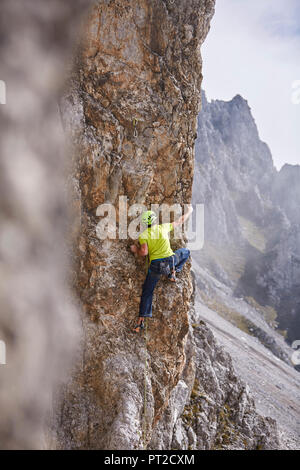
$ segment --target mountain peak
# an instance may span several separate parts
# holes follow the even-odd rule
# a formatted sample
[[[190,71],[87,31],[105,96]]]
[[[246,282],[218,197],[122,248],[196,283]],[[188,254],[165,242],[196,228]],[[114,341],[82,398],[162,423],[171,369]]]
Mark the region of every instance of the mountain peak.
[[[234,104],[241,107],[242,106],[246,106],[249,110],[250,108],[248,104],[248,101],[239,94],[238,94],[234,96],[230,103]]]

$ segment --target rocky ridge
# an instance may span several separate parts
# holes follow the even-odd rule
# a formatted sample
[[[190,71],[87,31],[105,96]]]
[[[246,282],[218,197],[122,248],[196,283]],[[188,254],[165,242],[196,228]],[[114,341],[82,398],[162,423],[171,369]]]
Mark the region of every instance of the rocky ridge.
[[[233,290],[235,297],[244,297],[248,303],[246,310],[256,309],[273,329],[286,330],[287,340],[291,342],[299,336],[299,246],[299,215],[297,210],[300,200],[298,185],[299,166],[285,165],[279,172],[275,169],[269,148],[260,140],[257,128],[247,101],[238,95],[228,102],[213,100],[210,104],[203,93],[203,107],[198,119],[198,137],[196,141],[196,156],[193,203],[205,203],[205,245],[202,251],[194,254],[195,260],[218,280]],[[262,341],[268,341],[260,326],[256,336],[261,336]],[[273,344],[273,352],[281,358],[280,348]],[[249,324],[250,329],[256,327]]]

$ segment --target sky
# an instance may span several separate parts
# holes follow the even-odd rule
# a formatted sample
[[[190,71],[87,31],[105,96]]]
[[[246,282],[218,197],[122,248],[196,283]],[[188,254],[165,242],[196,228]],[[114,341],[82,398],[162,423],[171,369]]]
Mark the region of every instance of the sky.
[[[216,10],[208,36],[202,47],[203,67],[203,87],[209,99],[231,100],[237,93],[247,100],[257,125],[260,137],[270,147],[276,168],[280,169],[284,163],[300,164],[300,0],[216,0]]]

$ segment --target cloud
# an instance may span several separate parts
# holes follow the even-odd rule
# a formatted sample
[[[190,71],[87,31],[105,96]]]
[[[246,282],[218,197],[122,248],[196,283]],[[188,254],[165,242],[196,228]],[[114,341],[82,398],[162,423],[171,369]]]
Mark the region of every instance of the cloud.
[[[294,164],[300,163],[300,142],[299,135],[300,113],[300,104],[294,104],[292,98],[293,93],[292,84],[300,78],[300,3],[296,0],[217,0],[216,13],[211,25],[211,30],[202,49],[204,78],[203,87],[206,91],[208,98],[229,100],[238,93],[248,100],[258,127],[261,138],[270,146],[276,167],[280,168],[286,162]]]

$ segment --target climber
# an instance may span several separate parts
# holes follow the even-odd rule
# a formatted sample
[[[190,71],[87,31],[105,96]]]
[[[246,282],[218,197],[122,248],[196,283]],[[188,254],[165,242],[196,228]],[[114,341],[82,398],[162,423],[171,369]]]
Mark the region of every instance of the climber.
[[[152,211],[147,211],[143,213],[141,219],[143,224],[148,227],[139,237],[139,247],[132,244],[130,248],[133,253],[143,257],[149,255],[149,266],[146,279],[143,285],[139,311],[139,317],[138,322],[133,331],[138,332],[144,328],[144,318],[152,317],[152,301],[154,289],[162,274],[167,275],[170,281],[176,282],[175,272],[180,272],[190,255],[190,251],[186,248],[180,248],[174,252],[171,248],[168,234],[176,227],[182,225],[189,217],[194,209],[190,206],[187,213],[182,216],[172,223],[166,223],[160,225],[156,224],[157,215]]]

